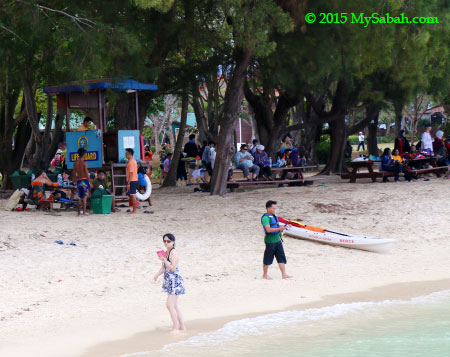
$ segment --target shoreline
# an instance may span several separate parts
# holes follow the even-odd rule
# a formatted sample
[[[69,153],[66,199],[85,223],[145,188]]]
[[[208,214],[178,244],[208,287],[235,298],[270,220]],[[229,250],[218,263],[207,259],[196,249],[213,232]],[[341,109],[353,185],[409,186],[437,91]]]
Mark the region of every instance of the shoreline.
[[[201,333],[214,331],[220,328],[225,324],[234,321],[274,313],[293,310],[302,310],[325,307],[340,304],[344,304],[362,302],[378,302],[386,300],[409,300],[416,297],[425,296],[434,293],[450,289],[450,279],[443,279],[439,280],[403,282],[374,287],[367,290],[340,294],[326,295],[319,299],[309,302],[290,306],[283,309],[268,310],[255,313],[241,314],[212,318],[185,321],[188,329],[187,333],[173,336],[167,331],[159,328],[140,332],[130,337],[113,341],[101,342],[84,350],[80,357],[107,357],[138,354],[148,352],[156,353],[165,345],[182,341]]]
[[[168,231],[176,236],[181,259],[180,268],[188,293],[180,299],[180,305],[190,333],[177,339],[185,339],[200,332],[219,328],[229,321],[289,309],[332,305],[340,302],[410,297],[448,289],[450,274],[447,197],[450,193],[449,180],[434,179],[429,181],[389,185],[369,182],[356,185],[338,182],[302,187],[268,188],[238,192],[219,198],[185,189],[155,190],[152,215],[138,215],[131,217],[125,213],[77,218],[72,212],[62,212],[60,217],[38,212],[4,212],[0,217],[0,250],[2,262],[0,284],[4,287],[1,299],[0,330],[0,353],[9,357],[31,355],[38,357],[112,356],[135,351],[147,351],[177,340],[169,337],[170,318],[165,306],[166,295],[161,293],[161,280],[155,283],[151,279],[161,264],[154,253],[162,247],[161,237]],[[264,247],[260,219],[265,203],[269,198],[280,202],[278,215],[313,225],[347,233],[397,239],[391,254],[380,254],[332,246],[286,237],[284,247],[288,261],[288,272],[294,279],[285,280],[279,279],[279,269],[274,265],[269,272],[275,279],[269,282],[261,279]],[[411,195],[420,203],[421,210],[398,199]],[[55,244],[56,239],[64,241],[64,245]],[[388,287],[398,283],[407,283],[403,286]],[[97,353],[96,346],[106,351]],[[430,199],[432,192],[440,193]],[[380,290],[369,290],[377,285]],[[72,240],[77,246],[68,245]]]

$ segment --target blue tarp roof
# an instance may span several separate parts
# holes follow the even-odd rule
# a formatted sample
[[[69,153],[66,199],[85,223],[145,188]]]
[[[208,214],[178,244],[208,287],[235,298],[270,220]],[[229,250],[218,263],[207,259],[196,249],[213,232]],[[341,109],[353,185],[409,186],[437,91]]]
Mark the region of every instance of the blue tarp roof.
[[[131,78],[114,79],[108,78],[107,79],[87,80],[88,81],[74,82],[63,85],[48,87],[44,88],[44,92],[47,94],[68,93],[73,92],[80,92],[94,90],[101,90],[112,89],[118,91],[125,91],[129,90],[140,91],[156,91],[158,88],[156,84],[149,84],[143,83],[136,81]]]

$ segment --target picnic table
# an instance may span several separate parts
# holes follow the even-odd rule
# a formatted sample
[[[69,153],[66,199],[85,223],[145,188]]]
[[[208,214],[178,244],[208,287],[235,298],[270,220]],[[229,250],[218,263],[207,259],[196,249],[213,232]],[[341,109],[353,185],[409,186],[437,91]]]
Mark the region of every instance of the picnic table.
[[[350,179],[349,183],[355,183],[356,179],[363,178],[371,178],[372,182],[376,182],[376,177],[383,177],[383,172],[375,172],[373,169],[373,165],[378,163],[371,160],[367,160],[365,161],[355,161],[347,162],[347,166],[353,170],[348,173],[343,173],[340,175],[342,179]],[[362,168],[366,168],[368,172],[358,172]]]
[[[416,175],[429,173],[434,174],[439,178],[440,177],[448,172],[448,166],[437,166],[439,157],[435,157],[422,158],[407,160],[406,164],[410,171],[411,175]],[[426,164],[430,164],[432,166],[426,168],[423,166]]]
[[[428,157],[426,158],[419,158],[406,160],[406,163],[408,167],[416,169],[421,169],[423,168],[425,164],[429,164],[433,167],[437,167],[437,163],[438,159],[437,157]]]
[[[376,182],[376,178],[381,177],[391,177],[395,176],[395,173],[386,171],[373,171],[373,165],[377,165],[380,163],[369,160],[365,161],[356,161],[348,162],[347,166],[353,170],[348,173],[343,173],[340,175],[342,179],[350,179],[350,183],[355,183],[358,178],[371,178],[372,182]],[[436,157],[427,157],[429,158],[424,158],[405,160],[406,167],[410,174],[415,176],[421,174],[430,173],[434,174],[438,177],[440,177],[448,171],[448,166],[437,166],[438,158]],[[424,168],[424,164],[431,164],[432,168]],[[362,168],[366,168],[368,172],[358,172]]]

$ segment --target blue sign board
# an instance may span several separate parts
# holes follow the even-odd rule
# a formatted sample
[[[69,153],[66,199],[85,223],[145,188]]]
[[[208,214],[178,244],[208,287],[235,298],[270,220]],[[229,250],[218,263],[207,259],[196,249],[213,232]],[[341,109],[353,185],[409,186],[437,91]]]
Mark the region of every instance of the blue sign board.
[[[138,163],[141,159],[140,146],[140,130],[118,130],[118,163],[123,162],[125,158],[125,149],[130,148],[135,152],[133,156]]]
[[[67,155],[66,162],[68,169],[73,169],[74,164],[78,159],[78,149],[82,148],[86,150],[86,161],[88,165],[88,168],[101,168],[103,163],[102,156],[102,147],[101,134],[100,130],[92,130],[88,131],[66,132]]]

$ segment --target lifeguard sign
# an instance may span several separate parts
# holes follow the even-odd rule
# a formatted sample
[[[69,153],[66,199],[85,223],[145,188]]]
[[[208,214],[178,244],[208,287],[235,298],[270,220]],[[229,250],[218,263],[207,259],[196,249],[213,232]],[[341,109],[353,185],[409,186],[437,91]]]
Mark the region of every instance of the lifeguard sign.
[[[78,159],[78,150],[81,148],[85,149],[87,154],[85,160],[88,164],[88,168],[102,168],[102,143],[100,130],[93,130],[89,131],[66,132],[67,156],[66,161],[68,169],[73,169],[73,165]]]

